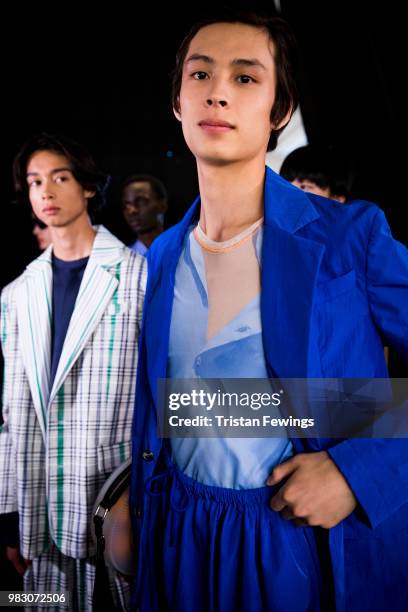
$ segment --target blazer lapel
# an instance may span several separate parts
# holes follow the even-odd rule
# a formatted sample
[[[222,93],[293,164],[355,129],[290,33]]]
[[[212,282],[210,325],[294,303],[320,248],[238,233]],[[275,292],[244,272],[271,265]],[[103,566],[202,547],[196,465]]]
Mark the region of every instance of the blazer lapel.
[[[309,198],[300,190],[292,186],[270,170],[266,168],[265,193],[265,221],[262,254],[262,281],[261,310],[265,356],[272,376],[287,377],[306,377],[308,368],[309,333],[314,290],[325,246],[295,235],[296,231],[319,217]],[[178,227],[172,247],[166,250],[167,255],[155,273],[146,311],[146,337],[148,374],[154,401],[157,402],[157,379],[166,377],[170,327],[176,270],[186,232],[200,210],[198,198]]]
[[[292,186],[268,169],[266,174],[265,193],[265,221],[262,254],[262,278],[261,311],[265,356],[272,376],[283,378],[302,378],[308,376],[308,357],[312,307],[317,276],[325,249],[323,245],[296,235],[298,230],[319,217],[309,198],[300,190]]]
[[[151,289],[148,293],[148,308],[145,309],[146,315],[145,327],[146,331],[147,364],[149,381],[155,405],[157,405],[157,380],[166,377],[170,330],[176,269],[182,249],[184,238],[189,227],[198,216],[199,208],[199,199],[197,199],[179,224],[171,245],[166,251],[166,257],[162,259],[160,267],[149,280],[152,284]]]
[[[17,312],[21,353],[31,392],[33,403],[44,439],[46,435],[46,412],[49,394],[50,355],[51,345],[52,290],[52,270],[51,261],[52,247],[49,247],[44,253],[27,267],[25,282],[18,287]]]
[[[49,400],[50,405],[64,381],[102,317],[120,281],[110,269],[122,261],[124,254],[124,245],[101,226],[98,230],[90,257],[85,271],[67,332]]]
[[[274,376],[281,378],[303,378],[308,376],[308,362],[309,338],[314,291],[318,272],[324,250],[323,246],[290,234],[277,227],[265,226],[264,231],[262,277],[261,312],[265,355],[269,366]]]

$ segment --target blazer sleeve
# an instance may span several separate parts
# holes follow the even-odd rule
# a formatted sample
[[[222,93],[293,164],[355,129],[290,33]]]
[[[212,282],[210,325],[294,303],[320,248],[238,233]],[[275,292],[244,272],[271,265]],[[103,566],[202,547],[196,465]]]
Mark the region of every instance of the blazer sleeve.
[[[375,527],[408,501],[408,439],[348,439],[327,450],[329,454],[345,477],[364,511],[372,527]],[[367,246],[366,277],[368,302],[374,322],[384,338],[408,361],[408,249],[393,238],[384,214],[381,210],[377,209]]]
[[[17,510],[15,459],[15,455],[9,428],[9,418],[10,400],[13,382],[12,378],[13,358],[17,349],[17,332],[16,325],[13,325],[13,315],[15,319],[15,314],[10,306],[10,301],[8,298],[9,292],[6,288],[2,293],[1,298],[1,311],[0,326],[1,340],[4,362],[3,394],[2,405],[3,424],[0,427],[0,514],[4,514],[13,512]]]

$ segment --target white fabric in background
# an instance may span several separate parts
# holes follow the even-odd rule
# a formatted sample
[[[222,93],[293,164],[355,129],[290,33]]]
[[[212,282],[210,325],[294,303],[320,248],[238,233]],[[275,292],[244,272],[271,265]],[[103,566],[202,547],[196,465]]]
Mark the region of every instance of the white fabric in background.
[[[307,145],[308,142],[301,113],[299,107],[298,107],[288,124],[283,131],[278,140],[278,145],[275,150],[267,153],[266,158],[266,164],[276,172],[279,173],[282,163],[289,153],[298,148]]]

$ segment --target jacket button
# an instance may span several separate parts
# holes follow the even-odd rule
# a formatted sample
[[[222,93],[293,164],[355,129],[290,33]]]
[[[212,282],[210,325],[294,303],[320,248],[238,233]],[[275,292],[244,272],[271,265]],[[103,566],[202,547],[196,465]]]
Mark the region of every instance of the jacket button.
[[[150,450],[145,450],[142,455],[143,459],[148,462],[150,462],[154,459],[154,455],[152,451]]]

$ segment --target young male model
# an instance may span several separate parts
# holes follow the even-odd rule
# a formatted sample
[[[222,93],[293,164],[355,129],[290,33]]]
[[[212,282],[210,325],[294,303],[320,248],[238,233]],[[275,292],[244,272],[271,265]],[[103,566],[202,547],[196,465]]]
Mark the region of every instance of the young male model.
[[[381,210],[370,202],[345,207],[297,189],[265,167],[265,156],[297,105],[291,65],[292,36],[282,20],[241,17],[206,21],[194,27],[179,50],[175,75],[173,104],[187,143],[197,161],[200,196],[180,223],[157,239],[148,254],[149,276],[141,344],[133,435],[133,478],[131,499],[138,554],[138,573],[133,604],[142,611],[267,611],[292,612],[315,611],[330,605],[327,572],[316,544],[316,532],[326,530],[331,557],[337,610],[358,611],[403,610],[407,600],[408,522],[407,445],[405,440],[174,438],[167,444],[157,436],[158,378],[387,377],[381,336],[408,356],[408,251],[393,239]]]
[[[8,524],[18,511],[19,537],[10,533],[8,557],[24,577],[25,591],[69,593],[69,602],[58,602],[54,609],[91,610],[95,568],[95,546],[91,538],[92,509],[97,493],[111,472],[129,456],[139,330],[146,277],[145,259],[129,250],[102,226],[92,227],[90,216],[103,194],[105,180],[84,148],[65,138],[42,134],[25,143],[14,163],[16,191],[30,201],[33,212],[49,229],[53,243],[42,255],[29,265],[23,274],[3,290],[1,308],[2,347],[5,361],[3,407],[4,424],[0,434],[0,514]],[[118,609],[128,609],[128,588],[124,578],[110,573],[110,587]]]

